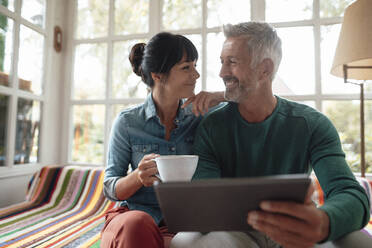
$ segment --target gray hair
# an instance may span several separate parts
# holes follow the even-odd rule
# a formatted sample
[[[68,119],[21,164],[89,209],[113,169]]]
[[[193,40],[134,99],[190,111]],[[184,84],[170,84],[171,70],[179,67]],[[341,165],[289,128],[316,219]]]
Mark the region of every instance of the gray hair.
[[[282,56],[281,41],[276,32],[274,28],[270,25],[266,23],[260,22],[245,22],[234,25],[230,24],[223,25],[224,34],[226,38],[232,37],[243,36],[247,37],[247,47],[252,59],[251,64],[252,69],[256,66],[266,58],[273,60],[274,68],[272,78],[273,79],[278,69]]]

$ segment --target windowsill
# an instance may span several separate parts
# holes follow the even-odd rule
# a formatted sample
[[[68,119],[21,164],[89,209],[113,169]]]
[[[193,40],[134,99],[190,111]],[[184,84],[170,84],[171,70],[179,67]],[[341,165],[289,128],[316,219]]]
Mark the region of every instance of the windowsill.
[[[365,176],[368,180],[372,180],[372,173],[365,173]],[[360,177],[361,175],[361,173],[360,172],[356,173],[355,172],[353,173],[356,177]]]
[[[102,164],[94,164],[90,163],[74,162],[69,162],[65,165],[78,166],[87,167],[91,167],[95,168],[106,167]]]
[[[20,164],[18,165],[14,165],[10,167],[0,167],[0,179],[5,178],[15,177],[19,176],[28,175],[32,174],[38,171],[42,166],[39,164]]]

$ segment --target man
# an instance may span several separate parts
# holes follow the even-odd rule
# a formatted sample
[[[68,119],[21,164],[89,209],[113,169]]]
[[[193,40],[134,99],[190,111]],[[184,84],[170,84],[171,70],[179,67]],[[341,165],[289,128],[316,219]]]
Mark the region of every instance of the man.
[[[281,42],[274,29],[266,23],[251,22],[224,26],[225,41],[222,49],[220,75],[226,86],[225,97],[230,103],[206,117],[198,128],[194,144],[194,151],[199,157],[199,163],[193,179],[227,177],[254,177],[280,174],[309,173],[313,169],[325,193],[326,199],[324,205],[318,208],[311,202],[311,188],[304,204],[289,202],[261,202],[261,210],[248,213],[247,222],[257,231],[248,233],[225,232],[211,233],[206,235],[196,234],[190,238],[193,243],[188,247],[208,247],[204,244],[222,244],[218,247],[224,247],[223,239],[228,239],[232,247],[313,247],[316,243],[336,239],[345,234],[363,227],[369,221],[369,202],[364,190],[355,179],[346,162],[337,132],[331,122],[323,115],[310,107],[283,99],[272,94],[272,82],[281,60]],[[174,243],[178,240],[176,235]]]

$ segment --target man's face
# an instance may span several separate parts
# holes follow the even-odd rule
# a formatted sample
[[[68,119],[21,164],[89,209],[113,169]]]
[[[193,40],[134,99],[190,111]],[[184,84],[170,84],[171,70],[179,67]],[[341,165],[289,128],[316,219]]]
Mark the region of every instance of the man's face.
[[[225,94],[226,99],[230,101],[239,102],[247,98],[251,92],[257,88],[258,82],[257,78],[256,73],[250,66],[251,62],[251,56],[248,50],[247,45],[247,37],[229,37],[224,42],[220,58],[221,60],[221,65],[220,76],[223,80],[225,84],[226,89]]]

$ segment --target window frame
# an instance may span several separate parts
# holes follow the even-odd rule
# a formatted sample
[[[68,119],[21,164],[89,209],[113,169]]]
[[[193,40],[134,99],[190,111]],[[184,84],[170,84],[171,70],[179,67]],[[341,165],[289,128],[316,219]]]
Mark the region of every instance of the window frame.
[[[75,34],[77,11],[77,0],[72,0],[69,9],[69,13],[73,13],[68,25],[70,37],[69,44],[70,50],[68,54],[67,64],[72,65],[64,72],[68,81],[65,93],[64,110],[64,119],[69,120],[69,124],[64,126],[63,157],[63,164],[67,164],[97,166],[102,166],[102,164],[89,164],[71,161],[72,142],[73,140],[72,108],[74,105],[95,104],[103,104],[106,110],[105,114],[104,131],[104,150],[103,165],[106,165],[108,142],[110,133],[112,114],[112,110],[111,106],[115,104],[141,103],[145,98],[121,98],[116,99],[110,98],[110,92],[112,85],[112,80],[111,75],[112,71],[113,47],[113,42],[135,39],[148,39],[160,31],[168,31],[185,35],[196,34],[201,35],[202,49],[200,56],[202,60],[201,71],[201,90],[207,89],[207,35],[211,33],[216,33],[221,32],[221,27],[207,27],[207,0],[201,0],[202,8],[202,20],[201,27],[196,29],[168,30],[162,28],[162,0],[150,0],[149,21],[149,32],[141,34],[117,35],[113,34],[114,30],[114,0],[109,0],[109,32],[107,37],[94,39],[76,40],[73,34]],[[95,43],[98,42],[107,42],[108,46],[106,73],[106,94],[104,99],[100,100],[72,100],[71,96],[75,47],[79,44],[84,43]],[[332,100],[359,100],[359,94],[322,94],[321,75],[321,27],[325,25],[342,24],[342,17],[320,18],[320,0],[313,0],[313,15],[311,19],[307,20],[269,23],[276,28],[289,27],[309,26],[313,27],[314,42],[315,90],[314,94],[298,95],[279,95],[294,101],[313,101],[316,109],[322,112],[322,105],[323,101]],[[265,21],[265,1],[259,0],[250,0],[251,21]],[[372,93],[365,93],[365,100],[372,100]]]
[[[48,153],[55,153],[52,148],[48,148],[48,140],[45,138],[52,132],[50,128],[46,128],[50,111],[45,105],[53,102],[50,100],[51,90],[52,74],[54,63],[49,63],[52,59],[52,50],[48,48],[53,47],[51,38],[53,33],[54,13],[55,0],[45,0],[44,28],[34,24],[21,16],[21,12],[22,0],[14,0],[14,12],[5,7],[0,4],[0,13],[13,21],[13,40],[11,64],[9,82],[9,86],[4,86],[0,85],[0,94],[8,96],[8,101],[7,122],[5,140],[5,151],[6,157],[4,165],[0,167],[0,179],[30,174],[37,171],[48,162]],[[17,115],[17,104],[19,98],[36,101],[40,102],[40,118],[38,150],[38,160],[36,163],[14,164]],[[20,32],[21,24],[43,36],[44,41],[43,48],[41,86],[41,93],[40,95],[25,91],[18,88],[19,84],[18,79],[18,69],[20,42]]]

